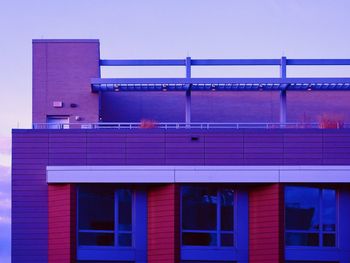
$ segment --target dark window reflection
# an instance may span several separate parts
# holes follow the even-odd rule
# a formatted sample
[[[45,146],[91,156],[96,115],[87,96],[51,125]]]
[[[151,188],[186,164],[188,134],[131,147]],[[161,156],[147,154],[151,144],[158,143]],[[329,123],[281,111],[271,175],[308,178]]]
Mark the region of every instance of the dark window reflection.
[[[186,233],[182,233],[182,243],[183,245],[196,246],[216,246],[217,244],[217,235],[212,233],[190,233],[184,232]]]
[[[119,218],[118,226],[119,230],[124,230],[131,231],[132,227],[132,192],[129,190],[118,190],[118,220]]]
[[[322,192],[322,200],[323,204],[322,209],[323,210],[322,217],[323,230],[326,231],[335,231],[336,229],[336,191],[331,189],[324,189]]]
[[[323,237],[323,246],[328,247],[334,247],[336,242],[335,241],[335,234],[324,234]]]
[[[114,246],[114,234],[112,233],[79,233],[79,243],[80,245],[95,246]]]
[[[79,189],[78,207],[79,219],[79,230],[114,230],[114,189],[110,187],[101,187],[94,185],[96,186],[81,186]]]
[[[233,230],[234,220],[233,214],[234,200],[234,192],[231,190],[222,190],[220,195],[221,201],[221,229],[224,230]]]
[[[217,190],[216,188],[207,186],[184,186],[182,189],[182,240],[182,245],[193,246],[234,246],[234,191],[226,189]]]
[[[286,244],[290,246],[313,246],[336,247],[336,190],[332,189],[324,189],[313,187],[303,187],[289,186],[285,188],[285,214],[286,236]]]
[[[132,191],[127,189],[117,189],[113,186],[103,185],[84,185],[79,187],[78,196],[78,237],[79,245],[94,246],[122,246],[120,247],[132,246]]]
[[[182,228],[192,230],[215,230],[217,222],[217,194],[216,190],[211,189],[208,187],[199,187],[185,186],[182,190]]]
[[[233,246],[234,244],[234,238],[233,234],[221,234],[221,246]]]
[[[131,246],[132,244],[132,235],[130,234],[119,234],[118,238],[118,242],[119,246]]]
[[[290,246],[319,246],[319,234],[311,233],[287,233],[286,236],[286,244]]]
[[[319,189],[315,188],[303,187],[286,187],[285,195],[286,215],[286,230],[319,230],[319,211],[320,207],[319,200]]]

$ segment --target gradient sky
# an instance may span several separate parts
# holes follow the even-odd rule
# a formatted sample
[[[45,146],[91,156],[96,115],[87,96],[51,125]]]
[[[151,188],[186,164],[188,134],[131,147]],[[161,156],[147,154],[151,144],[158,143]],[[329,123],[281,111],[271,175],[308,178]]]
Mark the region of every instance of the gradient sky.
[[[10,244],[10,128],[30,128],[31,118],[31,40],[45,38],[100,38],[102,58],[183,58],[189,55],[194,58],[278,58],[284,55],[291,58],[350,58],[350,34],[348,33],[350,24],[350,1],[346,0],[176,0],[172,1],[160,0],[135,1],[131,0],[62,0],[58,1],[36,0],[2,0],[0,10],[0,48],[1,52],[0,67],[2,85],[0,99],[0,258],[0,262],[9,263]],[[330,68],[325,71],[313,70],[309,71],[314,75],[350,76],[350,67],[345,67],[341,70]],[[136,77],[154,73],[144,69],[126,70],[122,69],[119,73],[111,71],[104,71],[105,76],[122,74]],[[257,73],[253,67],[245,72],[238,71],[237,75],[254,74],[258,76],[276,74],[276,70]],[[226,73],[213,69],[206,71],[194,73],[199,75],[210,73],[213,77]],[[156,74],[172,74],[167,69]],[[296,75],[302,71],[290,71]],[[174,71],[175,76],[183,73]]]

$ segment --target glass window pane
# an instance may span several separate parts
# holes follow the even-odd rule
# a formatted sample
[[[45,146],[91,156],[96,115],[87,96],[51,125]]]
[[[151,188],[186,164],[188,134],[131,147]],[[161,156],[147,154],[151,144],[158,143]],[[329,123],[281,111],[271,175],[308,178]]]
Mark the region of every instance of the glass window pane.
[[[217,222],[217,191],[212,189],[209,187],[204,187],[184,186],[182,189],[182,229],[195,230],[215,230]]]
[[[319,234],[315,233],[286,233],[286,244],[290,246],[319,246]]]
[[[328,247],[335,247],[335,234],[324,234],[323,237],[323,246]]]
[[[318,188],[304,187],[293,187],[289,186],[285,188],[286,226],[286,230],[319,230],[320,204],[320,191]]]
[[[217,235],[213,233],[189,233],[185,232],[187,233],[182,233],[182,243],[183,245],[198,246],[216,246],[217,244]]]
[[[322,192],[322,200],[323,204],[322,209],[322,214],[323,230],[326,231],[335,231],[336,229],[336,191],[332,189],[324,189]]]
[[[79,245],[98,246],[114,246],[114,234],[112,233],[79,233]]]
[[[112,187],[91,185],[91,186],[79,186],[78,203],[79,229],[84,230],[114,230],[114,190]]]
[[[221,201],[221,230],[233,230],[234,222],[234,191],[232,190],[222,190],[220,195]]]
[[[122,189],[124,190],[118,190],[118,229],[120,230],[124,230],[131,231],[132,227],[132,191],[130,190],[126,190]]]
[[[234,244],[233,234],[221,234],[221,246],[233,246]]]
[[[128,246],[126,247],[132,246],[132,235],[130,234],[119,234],[118,237],[118,245],[121,246],[125,247]]]

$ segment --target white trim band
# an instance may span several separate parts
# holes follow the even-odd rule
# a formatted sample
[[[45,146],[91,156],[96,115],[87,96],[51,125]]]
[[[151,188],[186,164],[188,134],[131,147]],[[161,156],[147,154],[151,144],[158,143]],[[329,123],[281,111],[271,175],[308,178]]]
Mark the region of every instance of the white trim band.
[[[50,183],[192,183],[279,183],[297,182],[310,183],[350,183],[350,166],[339,166],[321,165],[319,166],[47,166],[47,182]]]

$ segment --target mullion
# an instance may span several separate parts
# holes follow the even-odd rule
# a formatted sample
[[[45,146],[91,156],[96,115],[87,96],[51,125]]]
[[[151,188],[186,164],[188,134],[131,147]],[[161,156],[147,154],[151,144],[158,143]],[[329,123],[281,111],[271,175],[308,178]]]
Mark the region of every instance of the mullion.
[[[217,218],[216,216],[217,224],[217,246],[220,247],[221,247],[221,215],[221,190],[217,190]]]
[[[119,247],[118,236],[119,226],[119,222],[118,218],[119,214],[118,207],[119,207],[118,200],[118,193],[117,189],[114,193],[114,208],[115,212],[114,215],[115,216],[114,223],[115,221],[114,225],[115,229],[114,227],[115,236],[114,237],[115,247]]]
[[[319,234],[320,236],[319,242],[321,247],[323,246],[323,193],[324,189],[320,189],[319,206],[320,206],[319,217],[320,227],[319,231],[320,230]]]

